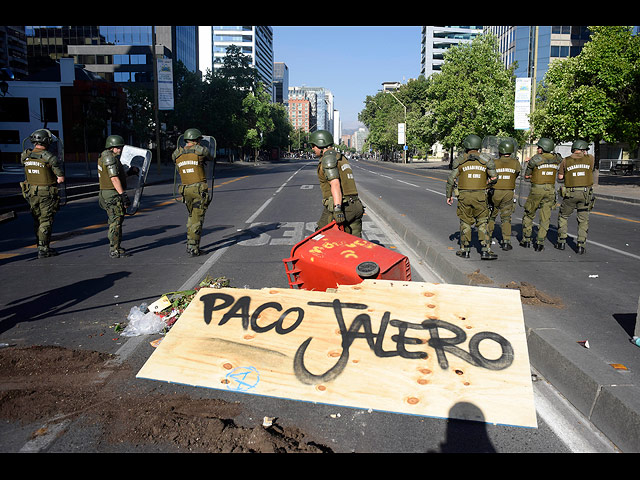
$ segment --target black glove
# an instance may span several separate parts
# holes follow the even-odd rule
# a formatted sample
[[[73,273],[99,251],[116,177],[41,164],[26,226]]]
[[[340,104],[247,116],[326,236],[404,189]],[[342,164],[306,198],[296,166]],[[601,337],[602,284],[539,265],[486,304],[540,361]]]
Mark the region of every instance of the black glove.
[[[123,205],[125,209],[129,207],[131,204],[126,192],[123,192],[120,196],[122,200]]]
[[[346,218],[341,205],[336,205],[334,206],[333,217],[334,219],[338,224],[346,222]]]

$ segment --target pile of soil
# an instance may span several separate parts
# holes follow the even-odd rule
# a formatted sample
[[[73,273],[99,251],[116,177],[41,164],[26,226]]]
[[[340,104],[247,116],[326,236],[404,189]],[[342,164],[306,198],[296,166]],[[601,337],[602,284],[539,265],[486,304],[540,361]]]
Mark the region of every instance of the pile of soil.
[[[241,412],[241,405],[214,399],[195,399],[184,395],[139,393],[123,386],[135,376],[126,365],[118,365],[112,355],[91,351],[74,350],[53,346],[35,346],[24,348],[11,347],[0,349],[0,418],[25,424],[55,422],[65,419],[77,420],[101,427],[102,441],[115,445],[129,445],[133,448],[155,446],[172,451],[219,453],[253,452],[258,453],[326,453],[331,451],[328,447],[309,441],[303,432],[295,428],[285,428],[274,422],[267,426],[260,425],[252,428],[239,427],[232,418]],[[37,431],[32,435],[36,436],[44,432]]]
[[[520,284],[512,281],[503,288],[517,289],[519,290],[522,303],[528,305],[549,306],[557,308],[565,308],[561,298],[552,296],[538,289],[533,285],[526,282],[520,282]]]

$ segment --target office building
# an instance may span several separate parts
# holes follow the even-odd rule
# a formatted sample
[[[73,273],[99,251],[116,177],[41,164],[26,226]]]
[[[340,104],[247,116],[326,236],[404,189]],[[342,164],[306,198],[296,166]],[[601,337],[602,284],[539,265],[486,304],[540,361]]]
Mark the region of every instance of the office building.
[[[86,70],[97,74],[106,80],[118,83],[138,82],[150,86],[153,79],[153,51],[153,26],[26,26],[26,32],[30,75],[51,66],[60,58],[73,57],[76,64],[83,65]],[[198,71],[197,38],[197,26],[156,26],[156,51],[160,57],[170,58],[181,61],[190,71]]]
[[[535,70],[536,84],[541,82],[552,61],[565,58],[578,56],[584,45],[589,39],[590,33],[587,26],[491,26],[483,28],[485,32],[491,32],[497,36],[499,49],[506,68],[517,62],[515,73],[516,78],[533,78]]]
[[[286,107],[288,103],[289,77],[289,70],[287,65],[282,62],[274,62],[273,73],[273,103],[282,103]]]
[[[453,46],[463,43],[469,43],[476,37],[482,33],[482,26],[422,26],[421,56],[421,74],[428,78],[435,72],[439,72],[444,62],[444,55],[447,50]]]
[[[333,132],[334,116],[334,102],[332,92],[322,87],[317,87],[298,86],[294,87],[289,87],[289,102],[293,99],[307,99],[310,103],[310,131],[325,130]]]
[[[20,79],[27,75],[27,54],[25,28],[24,26],[0,26],[0,68],[8,69],[15,79]]]
[[[255,67],[267,93],[273,99],[273,71],[274,67],[273,56],[273,29],[269,26],[199,26],[200,34],[200,69],[204,76],[209,69],[213,72],[222,66],[227,48],[232,45],[239,47],[241,52],[250,58],[250,65]]]

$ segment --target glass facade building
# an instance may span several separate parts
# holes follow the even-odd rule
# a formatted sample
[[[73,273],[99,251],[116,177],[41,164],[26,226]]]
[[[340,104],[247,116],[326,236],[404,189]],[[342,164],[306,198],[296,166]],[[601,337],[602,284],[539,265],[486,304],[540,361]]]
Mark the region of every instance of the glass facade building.
[[[76,64],[81,64],[88,70],[98,74],[107,80],[120,83],[135,82],[152,82],[152,64],[153,26],[25,26],[30,75],[55,64],[60,58],[73,57]],[[198,66],[197,26],[156,26],[156,46],[163,46],[158,51],[159,55],[181,61],[191,71],[197,71]]]
[[[435,72],[439,72],[444,61],[444,53],[450,48],[461,43],[469,43],[476,37],[482,33],[482,26],[422,26],[421,56],[421,74],[427,78]]]

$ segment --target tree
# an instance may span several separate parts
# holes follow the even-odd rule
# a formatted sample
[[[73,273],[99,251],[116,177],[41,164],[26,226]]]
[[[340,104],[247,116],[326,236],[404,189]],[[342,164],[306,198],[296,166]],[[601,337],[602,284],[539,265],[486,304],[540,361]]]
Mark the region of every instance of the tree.
[[[570,141],[578,138],[594,142],[596,165],[599,161],[599,144],[601,140],[608,142],[626,142],[633,148],[637,147],[640,133],[640,37],[632,35],[632,27],[618,26],[590,26],[591,37],[578,56],[554,62],[550,66],[538,91],[535,110],[531,116],[534,131],[537,137],[548,136],[557,141]]]
[[[429,77],[426,94],[425,134],[433,143],[437,140],[447,149],[459,146],[465,136],[472,133],[482,137],[490,135],[501,136],[515,136],[513,122],[515,83],[513,67],[506,69],[501,61],[496,37],[491,34],[476,37],[471,43],[460,44],[447,50],[441,72]]]

